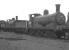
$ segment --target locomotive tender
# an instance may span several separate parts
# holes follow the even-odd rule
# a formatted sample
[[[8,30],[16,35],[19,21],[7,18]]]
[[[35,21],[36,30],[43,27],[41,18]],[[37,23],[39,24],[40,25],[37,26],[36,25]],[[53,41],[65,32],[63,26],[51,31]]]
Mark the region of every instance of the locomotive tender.
[[[67,37],[68,31],[68,29],[67,29],[69,26],[69,22],[67,21],[66,23],[66,19],[65,16],[60,10],[60,4],[56,4],[56,12],[52,14],[49,14],[48,10],[44,10],[44,14],[43,15],[36,13],[35,14],[31,14],[29,15],[30,19],[29,21],[18,20],[18,16],[16,16],[16,20],[12,20],[13,22],[12,23],[6,22],[0,22],[1,30],[7,31],[20,32],[25,33],[23,34],[28,34],[38,36],[49,37],[47,36],[53,37],[62,38],[60,37],[69,38]],[[68,17],[69,17],[69,16],[68,15]]]

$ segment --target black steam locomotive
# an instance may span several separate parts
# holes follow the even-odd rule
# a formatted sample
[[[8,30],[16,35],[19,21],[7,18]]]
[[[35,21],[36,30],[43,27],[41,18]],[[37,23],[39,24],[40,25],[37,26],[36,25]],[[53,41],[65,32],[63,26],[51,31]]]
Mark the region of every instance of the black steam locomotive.
[[[11,23],[10,21],[8,22],[2,21],[0,22],[1,30],[5,31],[14,32],[19,32],[20,34],[20,32],[24,34],[35,35],[36,36],[49,37],[55,37],[59,38],[63,37],[64,38],[68,38],[68,26],[69,28],[68,24],[69,26],[68,20],[66,23],[66,20],[65,15],[61,12],[60,11],[60,4],[56,4],[56,12],[52,14],[49,14],[48,10],[44,10],[44,14],[42,15],[38,13],[32,14],[29,15],[30,19],[29,21],[19,20],[18,21],[18,16],[16,16],[16,20],[13,19]]]

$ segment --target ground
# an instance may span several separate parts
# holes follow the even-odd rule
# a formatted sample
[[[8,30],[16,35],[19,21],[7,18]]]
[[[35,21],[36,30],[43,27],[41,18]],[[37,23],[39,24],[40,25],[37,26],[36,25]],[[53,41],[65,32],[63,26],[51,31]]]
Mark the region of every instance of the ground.
[[[0,50],[69,50],[69,40],[65,40],[53,39],[45,38],[35,37],[27,35],[23,35],[25,34],[21,35],[23,34],[19,35],[12,32],[0,32]]]

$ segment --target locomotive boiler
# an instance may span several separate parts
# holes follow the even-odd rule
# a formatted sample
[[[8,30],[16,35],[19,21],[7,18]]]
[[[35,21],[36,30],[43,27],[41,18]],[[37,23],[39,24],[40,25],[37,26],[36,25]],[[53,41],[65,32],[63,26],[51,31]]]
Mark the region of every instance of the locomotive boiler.
[[[43,26],[47,25],[51,23],[56,23],[57,25],[61,25],[65,24],[65,20],[66,20],[64,15],[61,11],[60,13],[60,5],[58,3],[56,6],[56,12],[53,14],[48,14],[48,11],[46,10],[44,11],[44,15],[42,16],[35,16],[35,14],[31,14],[31,17],[34,18],[34,20],[33,18],[34,22],[39,22],[37,23]],[[46,13],[46,14],[45,15],[45,13]],[[34,17],[32,17],[32,16],[33,16]]]

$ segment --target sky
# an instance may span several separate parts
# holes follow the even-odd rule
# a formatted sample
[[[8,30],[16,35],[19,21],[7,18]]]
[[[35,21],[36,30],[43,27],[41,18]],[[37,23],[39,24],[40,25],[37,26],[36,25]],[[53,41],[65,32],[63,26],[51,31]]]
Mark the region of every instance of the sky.
[[[29,20],[29,14],[36,13],[38,13],[43,14],[43,10],[47,9],[48,11],[49,9],[49,14],[50,14],[54,13],[56,8],[55,9],[55,4],[61,4],[61,5],[60,9],[62,13],[64,13],[67,18],[67,15],[69,11],[69,1],[67,0],[0,0],[0,20],[7,20],[13,18],[15,18],[15,16],[18,16],[18,19],[21,20]]]

